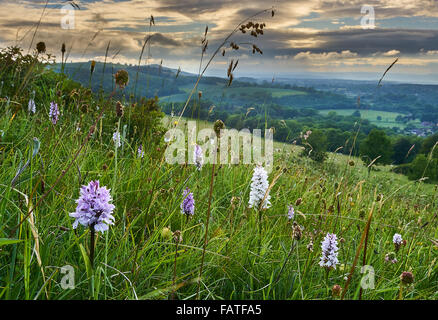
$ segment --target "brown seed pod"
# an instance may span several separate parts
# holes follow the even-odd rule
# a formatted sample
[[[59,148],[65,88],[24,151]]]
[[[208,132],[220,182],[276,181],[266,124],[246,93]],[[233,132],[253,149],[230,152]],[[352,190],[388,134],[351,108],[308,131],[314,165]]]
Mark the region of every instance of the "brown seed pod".
[[[44,42],[38,42],[36,45],[37,52],[40,53],[44,53],[46,50],[46,46]]]
[[[121,118],[122,116],[123,118],[124,112],[124,107],[119,100],[118,102],[117,100],[116,107],[116,113],[117,117]]]

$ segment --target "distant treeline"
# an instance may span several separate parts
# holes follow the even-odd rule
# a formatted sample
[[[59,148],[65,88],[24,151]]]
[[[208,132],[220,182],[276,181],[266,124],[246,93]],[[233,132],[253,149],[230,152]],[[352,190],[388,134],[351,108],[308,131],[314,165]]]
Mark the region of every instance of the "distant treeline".
[[[227,127],[239,130],[246,128],[251,130],[256,129],[274,128],[274,139],[281,142],[292,143],[305,146],[311,141],[314,155],[329,152],[335,152],[360,157],[368,165],[380,164],[384,165],[388,164],[397,165],[393,170],[398,173],[406,174],[411,180],[419,179],[425,176],[429,178],[429,182],[438,182],[438,147],[433,149],[438,140],[438,133],[426,138],[414,136],[406,136],[398,134],[391,128],[379,129],[369,121],[354,115],[343,116],[332,113],[327,116],[319,115],[317,110],[305,108],[293,109],[275,104],[263,105],[254,105],[250,108],[243,107],[230,109],[216,107],[210,101],[194,100],[189,104],[184,113],[184,117],[202,120],[213,121],[220,119],[224,121]],[[161,108],[167,114],[180,114],[185,103],[162,103]],[[303,135],[308,131],[312,132],[311,139],[304,141]],[[320,161],[326,158],[317,156],[315,160]]]

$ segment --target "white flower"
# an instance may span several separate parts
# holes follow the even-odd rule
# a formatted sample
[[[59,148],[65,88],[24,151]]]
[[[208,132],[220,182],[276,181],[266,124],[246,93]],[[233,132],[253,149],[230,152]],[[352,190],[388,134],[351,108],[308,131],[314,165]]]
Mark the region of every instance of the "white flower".
[[[249,208],[255,207],[257,209],[259,208],[264,198],[269,186],[268,177],[266,170],[262,166],[258,165],[254,169],[251,185],[250,197],[249,202]],[[271,204],[270,201],[270,197],[269,193],[268,193],[264,202],[261,208],[265,209],[269,208]]]
[[[138,148],[137,153],[138,158],[142,158],[144,157],[144,153],[141,143]]]
[[[194,157],[195,165],[199,171],[201,170],[204,162],[202,148],[197,144],[196,143],[194,150]]]
[[[393,237],[393,243],[396,245],[400,246],[402,244],[403,240],[401,235],[397,233],[395,233]]]
[[[36,112],[36,107],[35,103],[33,99],[30,99],[28,105],[28,111],[33,113],[34,115]]]
[[[113,133],[113,139],[114,143],[117,148],[121,146],[121,140],[120,133],[117,131]]]
[[[322,254],[321,259],[319,263],[320,266],[329,269],[336,269],[336,265],[339,264],[338,257],[337,259],[338,254],[337,239],[336,235],[334,234],[327,233],[327,234],[324,239],[321,246],[322,250]]]
[[[288,216],[289,220],[293,219],[294,217],[294,209],[292,205],[289,205],[288,208]]]

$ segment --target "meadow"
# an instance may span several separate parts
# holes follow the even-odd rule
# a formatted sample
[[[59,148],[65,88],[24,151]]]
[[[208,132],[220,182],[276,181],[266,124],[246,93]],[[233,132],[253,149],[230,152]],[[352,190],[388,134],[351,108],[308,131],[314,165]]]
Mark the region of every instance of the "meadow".
[[[379,127],[386,127],[391,128],[395,127],[403,129],[408,125],[401,122],[396,121],[397,116],[404,116],[404,114],[396,112],[385,111],[377,110],[359,110],[360,114],[361,114],[361,118],[369,120],[373,124]],[[358,109],[328,109],[326,110],[320,110],[319,113],[325,115],[329,114],[331,112],[335,112],[339,115],[345,116],[352,115]],[[414,121],[410,121],[409,124],[418,124],[420,123],[419,119]],[[381,118],[380,120],[378,119],[379,115]]]
[[[168,143],[163,139],[167,129],[184,126],[185,120],[178,115],[163,117],[158,104],[159,98],[136,101],[125,88],[128,81],[135,81],[135,75],[122,70],[114,70],[114,92],[92,93],[90,89],[46,68],[51,62],[38,42],[36,51],[24,56],[18,48],[3,49],[0,58],[1,89],[0,192],[0,298],[5,299],[268,299],[368,299],[385,300],[438,298],[437,185],[424,183],[426,177],[413,181],[390,171],[390,166],[373,166],[371,171],[359,158],[330,152],[325,162],[315,162],[303,152],[303,146],[274,143],[274,168],[265,178],[258,164],[168,164],[164,156]],[[262,198],[254,205],[255,184],[257,179],[263,180]],[[213,123],[198,120],[199,128],[220,127],[219,118]],[[99,77],[92,62],[84,64],[92,77]],[[187,96],[199,94],[196,82]],[[263,206],[269,195],[270,206]]]

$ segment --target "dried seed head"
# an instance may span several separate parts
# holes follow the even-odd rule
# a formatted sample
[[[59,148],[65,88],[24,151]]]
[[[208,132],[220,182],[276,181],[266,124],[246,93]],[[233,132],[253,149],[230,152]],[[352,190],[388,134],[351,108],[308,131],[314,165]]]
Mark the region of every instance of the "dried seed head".
[[[124,107],[119,100],[118,102],[117,100],[116,107],[116,113],[117,117],[121,118],[122,116],[123,118],[124,112]]]
[[[96,62],[93,60],[91,62],[90,72],[92,75],[95,69]]]
[[[63,42],[61,49],[62,54],[64,54],[66,50],[65,42],[64,44]]]
[[[295,205],[298,206],[302,203],[302,198],[298,198],[296,201]]]
[[[299,241],[301,239],[302,235],[302,229],[294,220],[292,228],[293,230],[293,236],[295,240]]]
[[[182,236],[182,232],[179,230],[175,230],[177,231],[173,232],[173,238],[176,243],[181,243],[183,240]]]
[[[407,271],[403,272],[402,273],[400,277],[402,283],[406,285],[412,284],[414,280],[414,276],[412,272],[405,272]]]
[[[311,252],[313,252],[313,241],[311,240],[307,246],[307,250]]]
[[[340,296],[340,295],[342,291],[342,287],[340,285],[336,284],[335,284],[332,289],[332,293],[333,297],[337,297]]]
[[[225,125],[222,120],[219,119],[215,121],[214,126],[214,130],[217,136],[220,137],[220,131],[223,129],[225,129]]]

